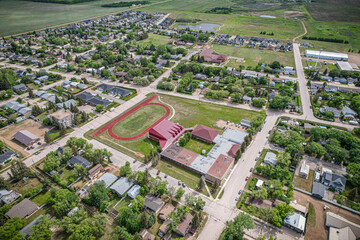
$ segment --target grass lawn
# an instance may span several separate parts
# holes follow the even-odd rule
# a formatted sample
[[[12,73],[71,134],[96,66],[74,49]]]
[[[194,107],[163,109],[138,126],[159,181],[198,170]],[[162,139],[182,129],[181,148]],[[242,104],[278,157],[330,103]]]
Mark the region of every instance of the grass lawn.
[[[219,45],[214,44],[212,48],[217,52],[223,54],[236,57],[243,58],[245,62],[241,62],[234,59],[230,59],[228,66],[237,68],[241,65],[248,67],[248,66],[255,67],[258,63],[262,63],[269,64],[275,60],[281,62],[279,63],[288,66],[295,67],[295,62],[294,57],[292,52],[278,52],[270,50],[261,50],[256,48],[238,47]]]
[[[52,130],[49,135],[50,135],[51,141],[57,140],[56,139],[61,137],[60,134],[60,130],[56,129],[54,130]],[[66,131],[67,134],[72,132],[75,131],[71,128],[67,128]]]
[[[147,39],[139,41],[136,42],[136,45],[144,46],[148,46],[152,44],[156,46],[159,45],[163,45],[168,43],[172,40],[171,39],[170,37],[157,34],[150,33],[148,36],[150,36]]]
[[[50,197],[50,191],[46,191],[48,192],[43,192],[39,194],[35,197],[31,199],[31,201],[37,204],[39,204],[39,206],[40,206],[46,203],[47,201]]]
[[[305,179],[299,176],[295,175],[294,178],[294,183],[293,181],[294,186],[309,192],[313,191],[312,190],[312,185],[314,173],[314,170],[309,170],[309,175],[307,179]]]
[[[314,227],[316,223],[316,215],[314,206],[311,202],[309,205],[308,215],[307,216],[307,221],[306,226],[309,227],[309,226]]]
[[[194,100],[171,96],[170,95],[160,94],[162,101],[172,106],[175,110],[175,116],[170,120],[182,125],[186,128],[193,127],[197,124],[202,124],[207,126],[212,127],[216,120],[220,118],[234,122],[240,122],[243,117],[251,121],[257,116],[258,112],[220,105],[209,103],[201,102]]]
[[[30,223],[34,220],[39,216],[41,215],[45,215],[48,214],[53,215],[54,212],[50,205],[46,205],[48,206],[45,206],[36,212],[28,218],[26,220],[26,225]]]
[[[197,153],[202,154],[202,150],[206,150],[205,157],[210,150],[211,150],[214,145],[213,144],[209,144],[195,139],[190,139],[189,142],[183,147]]]
[[[160,170],[160,171],[173,177],[183,182],[189,187],[193,189],[196,189],[196,187],[201,177],[200,175],[185,169],[179,166],[172,162],[161,159],[159,163],[156,168]],[[206,190],[204,186],[205,192]]]
[[[119,122],[113,127],[113,131],[116,135],[120,136],[129,137],[138,135],[146,129],[163,116],[165,115],[166,111],[163,107],[155,105],[148,105],[144,106],[126,118]]]
[[[127,196],[127,197],[120,202],[115,208],[115,210],[119,211],[122,207],[127,207],[130,203],[132,200],[131,198]]]
[[[329,72],[334,69],[338,70],[338,66],[337,68],[336,64],[329,63],[328,62],[326,66],[322,61],[321,66],[322,66],[319,70],[319,71],[324,72],[326,68],[327,70],[328,68],[328,72]],[[309,65],[315,67],[316,61],[306,61],[306,59],[302,59],[303,67],[307,67]],[[317,66],[319,67],[319,62]]]

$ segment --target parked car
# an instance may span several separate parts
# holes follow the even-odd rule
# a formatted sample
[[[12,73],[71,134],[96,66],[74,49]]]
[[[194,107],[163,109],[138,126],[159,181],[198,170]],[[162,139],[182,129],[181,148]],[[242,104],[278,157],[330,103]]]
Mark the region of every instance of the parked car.
[[[158,170],[156,175],[159,175],[160,174],[160,170]]]
[[[178,185],[181,185],[181,181],[178,181]]]
[[[136,163],[137,160],[136,159],[132,162],[135,163]]]
[[[167,173],[164,177],[165,178],[169,177],[168,176]]]
[[[256,157],[255,160],[256,161],[260,158],[258,157]]]
[[[36,144],[41,145],[42,143],[40,141]]]
[[[247,176],[245,179],[245,181],[248,181],[249,177]]]
[[[185,189],[186,185],[183,181],[182,185]]]
[[[239,190],[238,194],[240,195],[242,192],[242,190]]]
[[[253,170],[253,168],[251,168],[250,171],[251,173]]]
[[[235,197],[235,201],[238,201],[240,199],[240,195],[237,195],[236,199]]]
[[[105,171],[105,173],[109,171],[111,169],[107,168]]]
[[[38,151],[34,154],[36,155],[40,154],[41,151]]]

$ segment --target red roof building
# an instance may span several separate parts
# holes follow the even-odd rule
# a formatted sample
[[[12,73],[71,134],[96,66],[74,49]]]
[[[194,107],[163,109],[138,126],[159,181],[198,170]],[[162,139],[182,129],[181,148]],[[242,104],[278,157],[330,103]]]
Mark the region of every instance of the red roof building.
[[[204,57],[204,59],[206,62],[219,63],[225,62],[227,59],[227,55],[216,53],[215,53],[213,49],[205,49],[200,53],[200,57]]]
[[[216,181],[221,185],[224,183],[225,179],[230,173],[232,166],[233,168],[234,163],[234,159],[223,154],[220,154],[219,156],[208,171],[206,175],[206,179],[211,182],[215,182]]]
[[[235,158],[236,154],[236,153],[241,147],[240,145],[236,144],[234,144],[231,148],[228,153],[228,155],[234,158]]]
[[[159,142],[160,145],[163,150],[166,147],[170,144],[181,135],[184,129],[184,127],[178,124],[173,122],[166,119],[165,119],[159,123],[151,129],[150,128],[149,134],[149,138]]]
[[[212,143],[215,138],[219,133],[219,131],[215,129],[202,125],[198,125],[193,129],[192,134],[192,136],[195,138],[205,142]]]

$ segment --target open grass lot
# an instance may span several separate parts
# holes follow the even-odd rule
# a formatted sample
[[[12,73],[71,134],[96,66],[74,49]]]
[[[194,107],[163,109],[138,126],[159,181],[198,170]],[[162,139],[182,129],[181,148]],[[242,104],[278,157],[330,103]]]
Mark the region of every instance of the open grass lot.
[[[93,1],[76,4],[65,4],[47,3],[16,0],[4,0],[0,2],[0,36],[5,36],[49,27],[53,26],[86,19],[108,14],[119,12],[130,8],[104,8],[100,6],[103,4],[117,2],[116,0],[107,0]],[[152,3],[160,2],[163,0],[151,0]],[[131,0],[122,0],[126,2]]]
[[[261,31],[272,32],[275,34],[272,36],[268,36],[269,38],[289,40],[303,32],[303,28],[300,22],[295,20],[289,19],[285,19],[281,17],[272,19],[273,18],[265,18],[253,15],[232,15],[232,17],[224,22],[225,24],[219,31],[219,33],[233,34],[252,36],[259,36],[268,37],[265,35],[260,35]]]
[[[197,153],[202,154],[202,150],[206,150],[205,157],[210,150],[211,150],[214,145],[213,144],[209,144],[195,139],[190,139],[189,142],[183,147]]]
[[[120,202],[115,208],[118,212],[122,207],[125,207],[129,205],[132,199],[131,198],[127,196],[127,197]]]
[[[319,21],[342,22],[355,22],[360,23],[360,6],[359,1],[354,0],[352,1],[348,1],[347,0],[345,4],[344,1],[332,0],[317,0],[316,2],[312,2],[304,5],[313,18]]]
[[[35,188],[40,190],[43,186],[43,184],[37,179],[39,178],[30,178],[27,180],[21,180],[15,183],[11,184],[11,189],[22,194],[24,196],[30,191]]]
[[[201,178],[201,175],[190,171],[183,168],[179,166],[172,162],[165,160],[161,159],[159,163],[156,168],[160,170],[160,171],[173,177],[183,182],[189,187],[193,189],[196,189],[196,187]]]
[[[42,192],[35,197],[31,199],[31,201],[37,204],[39,204],[39,206],[40,206],[46,203],[47,201],[50,197],[50,191],[45,191],[47,192]]]
[[[152,44],[156,46],[159,45],[164,45],[172,41],[170,37],[157,34],[150,33],[148,38],[147,39],[136,42],[137,45],[144,46],[148,46]]]
[[[156,105],[148,105],[144,106],[137,111],[132,114],[118,123],[113,127],[113,131],[117,136],[126,137],[136,136],[142,132],[163,116],[165,115],[166,111],[163,107]]]
[[[216,52],[230,56],[236,57],[243,58],[245,62],[241,62],[234,59],[230,59],[229,62],[231,67],[238,67],[241,65],[247,67],[249,66],[254,67],[260,63],[270,64],[272,62],[276,60],[282,64],[286,66],[290,66],[295,67],[295,62],[294,57],[292,52],[277,52],[269,50],[262,50],[254,48],[241,47],[237,47],[222,45],[215,45],[215,43],[212,47]]]
[[[37,211],[32,215],[26,219],[26,225],[30,223],[38,217],[38,216],[43,215],[49,214],[53,216],[55,212],[54,211],[50,205],[46,205],[48,206],[45,206]]]
[[[312,187],[314,172],[314,170],[309,170],[309,174],[307,179],[305,179],[299,176],[295,175],[294,174],[294,178],[293,183],[294,187],[297,187],[306,191],[310,192],[312,191]]]
[[[201,124],[212,127],[215,122],[218,118],[220,118],[234,122],[240,122],[244,118],[251,120],[255,118],[258,113],[254,111],[245,110],[243,109],[220,105],[202,102],[184,98],[171,96],[163,94],[160,94],[162,101],[172,106],[175,110],[175,116],[170,120],[180,124],[187,128],[189,127],[193,127],[197,124]]]

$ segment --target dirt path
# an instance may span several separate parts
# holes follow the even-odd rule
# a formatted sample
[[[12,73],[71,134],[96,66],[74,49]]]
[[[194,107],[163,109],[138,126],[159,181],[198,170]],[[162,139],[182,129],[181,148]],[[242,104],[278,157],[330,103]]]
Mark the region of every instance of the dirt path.
[[[304,33],[300,35],[295,37],[293,40],[294,43],[298,37],[299,38],[305,35],[306,33],[307,35],[307,29],[303,21],[301,21],[302,24],[305,32]]]

